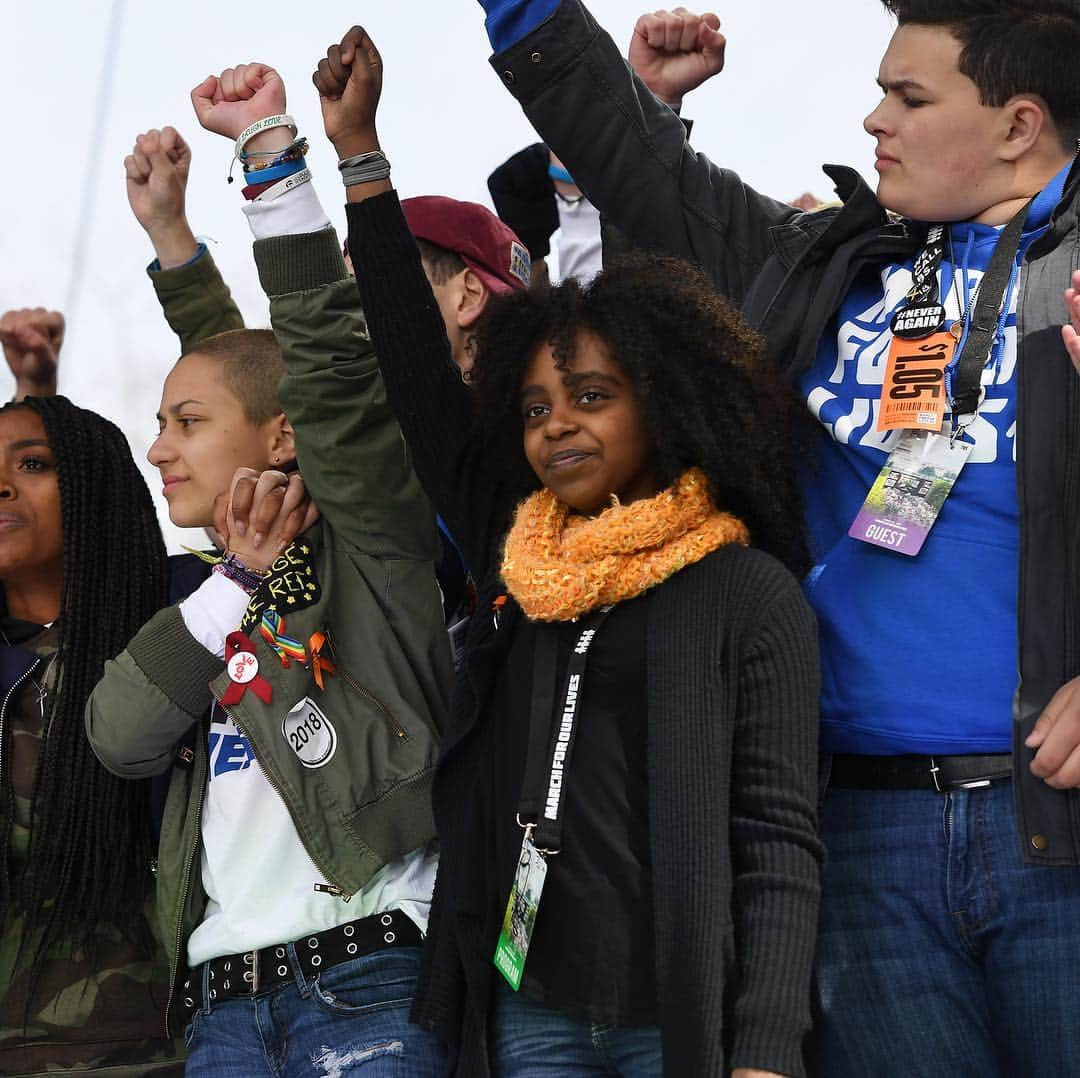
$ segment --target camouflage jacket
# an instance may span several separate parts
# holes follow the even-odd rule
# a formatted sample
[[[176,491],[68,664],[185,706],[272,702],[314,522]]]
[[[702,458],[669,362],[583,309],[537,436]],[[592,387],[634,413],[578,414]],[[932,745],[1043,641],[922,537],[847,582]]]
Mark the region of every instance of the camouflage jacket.
[[[179,1046],[165,1039],[161,1013],[167,993],[168,969],[161,953],[153,962],[141,955],[133,938],[113,927],[102,927],[96,934],[96,952],[93,966],[82,951],[62,942],[49,949],[39,969],[28,1012],[29,966],[36,949],[36,939],[23,939],[22,918],[5,919],[0,940],[0,1074],[25,1076],[76,1070],[81,1074],[107,1073],[111,1078],[127,1078],[139,1075],[182,1075]],[[16,884],[25,866],[29,847],[32,796],[43,736],[40,690],[54,687],[55,628],[40,633],[21,646],[5,647],[0,655],[0,780],[14,792],[15,811],[9,856]]]

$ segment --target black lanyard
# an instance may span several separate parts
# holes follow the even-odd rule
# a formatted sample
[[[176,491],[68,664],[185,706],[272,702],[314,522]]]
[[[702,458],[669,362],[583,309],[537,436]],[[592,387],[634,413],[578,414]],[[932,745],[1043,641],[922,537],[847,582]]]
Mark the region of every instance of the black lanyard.
[[[535,824],[533,842],[540,851],[553,854],[560,850],[564,815],[566,781],[577,732],[589,651],[596,633],[614,608],[609,605],[583,619],[568,661],[565,679],[556,712],[555,690],[557,670],[558,634],[555,630],[538,632],[534,653],[532,699],[530,714],[528,747],[518,818],[520,825]]]
[[[891,327],[894,336],[905,340],[922,339],[940,331],[945,323],[946,313],[940,299],[939,272],[946,249],[946,231],[944,225],[936,224],[930,227],[925,245],[913,263],[912,284],[906,296],[906,304],[893,317]]]
[[[906,298],[910,305],[936,304],[940,301],[939,272],[946,249],[946,231],[943,225],[937,224],[930,227],[924,247],[913,263],[913,282]]]
[[[952,386],[951,408],[954,417],[971,415],[977,412],[980,403],[982,373],[995,341],[1004,298],[1012,273],[1032,199],[1022,207],[1002,232],[980,285],[974,309],[971,314],[970,327],[961,355],[956,365]]]

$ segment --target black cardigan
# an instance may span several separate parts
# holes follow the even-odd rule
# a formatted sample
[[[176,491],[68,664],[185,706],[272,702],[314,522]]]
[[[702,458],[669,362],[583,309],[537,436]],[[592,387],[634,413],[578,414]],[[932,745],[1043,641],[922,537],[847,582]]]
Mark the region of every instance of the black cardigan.
[[[755,550],[726,546],[648,593],[647,635],[649,815],[655,910],[658,999],[665,1074],[721,1077],[731,1067],[746,1066],[803,1076],[802,1042],[810,1024],[810,974],[815,941],[822,849],[816,834],[818,665],[814,621],[794,578],[771,557]],[[495,624],[493,600],[505,590],[499,579],[499,549],[515,505],[529,492],[489,463],[472,432],[470,397],[452,362],[444,327],[394,192],[347,207],[350,249],[390,402],[399,418],[418,474],[479,582],[479,604],[466,638],[466,665],[455,690],[432,797],[442,847],[424,966],[413,1018],[443,1034],[455,1052],[457,1073],[471,1078],[488,1074],[488,1018],[496,973],[491,961],[495,941],[485,938],[489,847],[474,825],[474,809],[487,795],[481,765],[495,718],[489,709],[496,674],[522,611],[511,599]]]

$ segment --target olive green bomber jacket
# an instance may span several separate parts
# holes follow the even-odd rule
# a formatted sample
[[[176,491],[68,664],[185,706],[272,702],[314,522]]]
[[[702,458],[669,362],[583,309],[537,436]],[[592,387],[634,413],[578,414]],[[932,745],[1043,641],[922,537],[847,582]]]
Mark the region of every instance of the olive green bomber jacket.
[[[450,657],[432,563],[437,551],[433,514],[412,470],[400,430],[388,407],[354,283],[347,277],[334,231],[257,241],[256,258],[287,367],[279,397],[295,429],[300,468],[323,517],[277,561],[269,579],[253,597],[244,624],[272,693],[269,705],[249,690],[228,711],[247,736],[262,768],[284,800],[308,852],[330,884],[352,895],[384,864],[434,837],[429,792],[438,732],[450,688]],[[133,778],[173,770],[159,848],[159,928],[175,970],[182,965],[184,941],[201,919],[204,901],[198,879],[200,818],[207,768],[205,720],[211,689],[218,699],[230,684],[224,664],[190,636],[177,607],[157,614],[107,668],[87,707],[87,732],[95,751],[110,770]],[[209,325],[195,298],[218,306],[221,320],[238,317],[215,269],[185,267],[191,286],[179,296],[189,307],[183,318]],[[307,661],[284,667],[258,632],[258,616],[272,605],[285,620],[283,632],[306,647]],[[336,667],[317,687],[310,661],[310,636],[327,630],[334,648],[322,652]],[[314,744],[299,744],[298,730],[312,706],[330,723]],[[169,318],[183,339],[185,329]]]
[[[244,328],[243,318],[207,247],[201,243],[197,255],[186,264],[162,270],[157,260],[146,269],[159,301],[167,323],[180,340],[182,353],[187,353],[200,341],[222,332]]]

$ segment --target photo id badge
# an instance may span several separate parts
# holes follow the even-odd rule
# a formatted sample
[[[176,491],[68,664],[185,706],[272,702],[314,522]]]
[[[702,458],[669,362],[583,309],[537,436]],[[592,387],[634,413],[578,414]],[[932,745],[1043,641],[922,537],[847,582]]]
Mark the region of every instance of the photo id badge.
[[[514,991],[519,989],[527,954],[534,928],[537,911],[548,868],[546,860],[533,844],[531,825],[525,832],[516,872],[494,958],[496,967]]]
[[[948,435],[921,431],[907,431],[893,451],[874,483],[848,534],[852,538],[911,556],[918,555],[974,445],[958,439],[953,443]]]
[[[957,340],[951,331],[943,331],[915,341],[894,336],[890,346],[884,378],[877,429],[883,431],[898,429],[917,429],[941,432],[947,405],[945,386],[945,369],[955,353]]]

